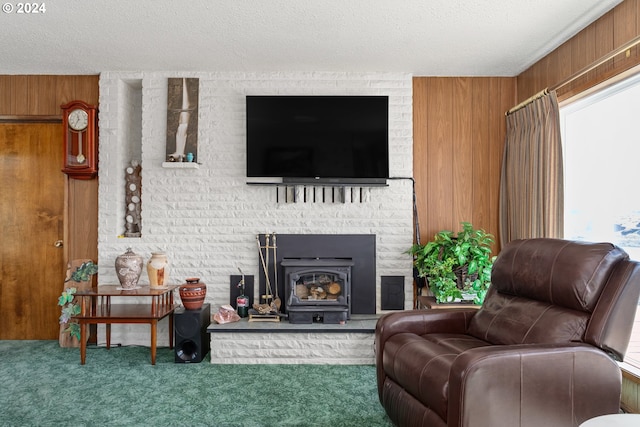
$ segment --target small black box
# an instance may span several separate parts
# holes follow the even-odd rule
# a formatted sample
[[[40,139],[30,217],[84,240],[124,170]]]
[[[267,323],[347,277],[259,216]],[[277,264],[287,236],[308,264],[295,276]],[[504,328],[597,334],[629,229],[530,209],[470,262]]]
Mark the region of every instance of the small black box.
[[[345,323],[348,319],[348,307],[340,308],[333,308],[316,311],[308,310],[296,310],[288,312],[288,318],[290,323],[297,324],[309,324],[314,323],[314,319],[325,324],[338,324]]]
[[[175,363],[197,363],[201,362],[210,350],[210,338],[207,329],[210,323],[210,304],[206,303],[198,310],[187,310],[182,307],[177,308],[174,313],[175,360]]]
[[[348,315],[347,309],[343,311],[325,311],[323,314],[323,324],[339,324],[347,322],[347,313]]]

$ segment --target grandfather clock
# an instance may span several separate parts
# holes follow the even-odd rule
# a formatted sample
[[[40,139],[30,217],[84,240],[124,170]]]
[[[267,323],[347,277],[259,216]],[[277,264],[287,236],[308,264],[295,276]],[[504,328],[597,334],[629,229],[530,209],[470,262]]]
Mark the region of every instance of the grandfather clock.
[[[64,134],[63,138],[64,158],[64,165],[62,171],[71,178],[88,180],[94,178],[97,174],[97,107],[85,103],[81,101],[73,101],[61,106],[63,113],[63,124]]]

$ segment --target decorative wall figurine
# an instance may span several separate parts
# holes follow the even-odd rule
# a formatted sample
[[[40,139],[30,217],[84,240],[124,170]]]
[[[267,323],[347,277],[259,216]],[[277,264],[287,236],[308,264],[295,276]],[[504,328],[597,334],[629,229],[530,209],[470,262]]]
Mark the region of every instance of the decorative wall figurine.
[[[141,167],[138,161],[133,160],[130,165],[125,170],[125,204],[126,208],[125,219],[125,228],[124,237],[141,237]]]
[[[166,162],[182,162],[187,161],[186,157],[187,153],[192,154],[190,161],[197,162],[198,136],[198,116],[199,78],[168,78],[167,116],[166,155]]]

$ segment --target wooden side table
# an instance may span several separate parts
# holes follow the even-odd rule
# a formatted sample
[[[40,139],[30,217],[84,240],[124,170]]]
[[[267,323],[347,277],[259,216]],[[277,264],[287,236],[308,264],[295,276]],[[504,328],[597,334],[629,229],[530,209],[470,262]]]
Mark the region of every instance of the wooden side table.
[[[468,303],[451,303],[441,304],[437,303],[435,297],[431,296],[417,296],[417,309],[440,309],[463,308],[471,308],[478,309],[482,306],[476,304]]]
[[[173,314],[175,309],[173,291],[180,285],[171,285],[164,288],[152,288],[145,286],[130,290],[123,290],[119,285],[101,285],[89,289],[78,291],[75,295],[80,298],[82,310],[80,314],[74,317],[79,322],[81,331],[80,350],[81,364],[85,364],[86,358],[87,324],[106,324],[106,347],[110,350],[111,338],[111,324],[134,324],[149,323],[151,328],[151,364],[155,366],[156,358],[157,330],[158,321],[169,316],[169,338],[170,348],[173,348]],[[150,297],[150,301],[143,303],[121,304],[111,304],[111,297]]]

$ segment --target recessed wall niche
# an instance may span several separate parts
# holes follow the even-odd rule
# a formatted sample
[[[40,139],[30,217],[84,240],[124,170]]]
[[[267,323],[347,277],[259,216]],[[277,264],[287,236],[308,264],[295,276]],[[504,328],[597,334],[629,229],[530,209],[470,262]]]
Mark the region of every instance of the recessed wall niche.
[[[130,165],[126,167],[125,172],[125,228],[124,237],[141,237],[141,166],[138,161],[133,160]]]
[[[118,191],[120,194],[118,199],[119,221],[119,227],[124,237],[140,237],[142,232],[140,199],[141,195],[141,178],[142,138],[142,79],[121,79],[118,85],[118,148],[123,182]],[[131,190],[131,186],[135,184],[135,190]]]
[[[199,97],[199,78],[167,78],[167,121],[166,152],[166,162],[170,165],[163,164],[163,167],[170,167],[172,163],[181,162],[198,163],[198,119]]]

